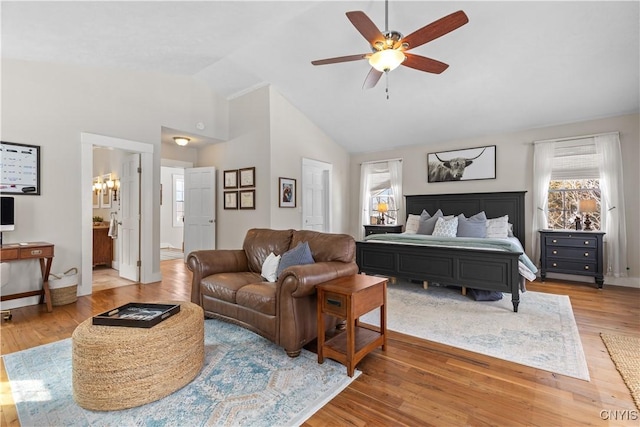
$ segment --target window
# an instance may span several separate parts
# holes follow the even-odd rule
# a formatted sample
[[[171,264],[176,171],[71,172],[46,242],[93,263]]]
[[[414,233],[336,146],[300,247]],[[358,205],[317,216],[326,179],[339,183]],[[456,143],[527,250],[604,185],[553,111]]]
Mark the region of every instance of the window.
[[[403,224],[404,216],[402,184],[402,163],[401,159],[390,160],[362,163],[361,168],[360,207],[361,211],[360,223],[360,237],[364,239],[364,225],[380,223],[380,218],[384,218],[384,224]]]
[[[373,214],[370,216],[380,218],[384,218],[384,224],[395,224],[397,221],[397,213],[398,211],[395,199],[390,187],[372,191],[370,195],[370,210]],[[383,222],[379,221],[377,222],[381,223]]]
[[[173,219],[173,227],[183,227],[184,221],[184,175],[172,174],[173,182],[173,211],[172,215]]]
[[[591,228],[598,230],[601,229],[600,212],[600,194],[599,179],[576,179],[572,180],[550,180],[548,202],[548,226],[552,229],[574,229],[576,226],[576,217],[583,223],[584,219],[578,211],[579,200],[593,199],[596,200],[596,212],[590,213]]]
[[[599,158],[593,139],[580,139],[564,142],[558,142],[555,147],[552,163],[551,179],[549,183],[548,191],[547,226],[552,229],[582,229],[586,213],[579,212],[579,202],[583,200],[594,199],[597,211],[588,213],[591,224],[591,228],[597,230],[601,229],[601,201],[600,178],[598,162]]]

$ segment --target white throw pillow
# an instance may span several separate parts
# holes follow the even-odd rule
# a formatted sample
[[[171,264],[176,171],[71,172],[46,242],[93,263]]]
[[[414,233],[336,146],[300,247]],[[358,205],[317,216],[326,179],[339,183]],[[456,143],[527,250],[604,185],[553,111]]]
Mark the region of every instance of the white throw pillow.
[[[486,238],[507,238],[509,229],[508,225],[508,215],[497,218],[487,219],[487,231]]]
[[[409,214],[406,222],[405,229],[405,233],[410,234],[416,234],[419,227],[420,219],[420,215]]]
[[[280,255],[276,256],[272,251],[268,256],[263,263],[262,267],[261,276],[265,278],[268,282],[274,282],[277,280],[277,276],[276,272],[280,262],[281,257]]]
[[[437,221],[435,225],[434,230],[432,235],[438,237],[456,237],[457,233],[458,225],[458,217],[447,219],[440,217]]]

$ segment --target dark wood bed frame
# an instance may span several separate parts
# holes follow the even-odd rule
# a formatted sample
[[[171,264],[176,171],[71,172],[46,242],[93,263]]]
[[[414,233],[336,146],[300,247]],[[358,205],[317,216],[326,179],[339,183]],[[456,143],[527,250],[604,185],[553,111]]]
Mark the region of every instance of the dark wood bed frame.
[[[398,278],[466,287],[470,288],[511,293],[514,313],[518,311],[520,283],[520,275],[518,269],[518,258],[521,253],[445,247],[441,248],[404,244],[358,241],[356,245],[356,261],[362,273],[377,274]],[[525,248],[525,226],[524,199],[525,191],[511,192],[413,195],[405,196],[407,214],[420,214],[424,208],[432,215],[440,208],[444,215],[457,215],[461,213],[469,217],[481,211],[485,212],[488,218],[494,218],[509,214],[509,222],[513,224],[513,233]]]

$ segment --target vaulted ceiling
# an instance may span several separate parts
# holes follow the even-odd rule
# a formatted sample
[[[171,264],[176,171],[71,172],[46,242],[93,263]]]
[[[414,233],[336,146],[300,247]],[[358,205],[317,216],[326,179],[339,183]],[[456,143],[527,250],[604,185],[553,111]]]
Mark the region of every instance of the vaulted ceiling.
[[[638,112],[640,94],[640,20],[639,1],[599,2],[394,1],[389,2],[389,29],[406,34],[457,10],[464,10],[470,23],[411,52],[450,64],[448,69],[439,76],[400,66],[368,91],[361,88],[370,67],[366,60],[313,67],[311,60],[370,52],[369,45],[344,15],[346,11],[363,10],[382,31],[385,26],[384,1],[309,1],[81,2],[1,2],[2,57],[29,60],[180,74],[203,80],[221,95],[230,98],[269,83],[328,135],[351,152],[375,151],[397,146],[440,143],[452,140]]]

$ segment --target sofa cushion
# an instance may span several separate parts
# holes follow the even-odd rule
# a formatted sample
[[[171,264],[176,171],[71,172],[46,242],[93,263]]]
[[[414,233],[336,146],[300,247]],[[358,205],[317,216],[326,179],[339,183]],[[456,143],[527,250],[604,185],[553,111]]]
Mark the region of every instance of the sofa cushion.
[[[272,251],[268,256],[264,262],[262,266],[261,275],[264,278],[269,282],[275,282],[277,279],[277,270],[280,262],[281,256],[279,255],[276,256]]]
[[[261,282],[244,286],[236,292],[236,303],[240,306],[246,307],[261,313],[273,316],[276,316],[276,284],[269,282]]]
[[[291,266],[295,265],[299,265],[312,264],[315,262],[310,250],[309,243],[305,241],[300,243],[292,249],[284,253],[281,257],[280,262],[277,269],[277,276],[279,277],[282,271]]]
[[[232,273],[221,273],[215,274],[205,277],[201,280],[200,291],[202,294],[230,303],[236,303],[236,295],[237,291],[246,285],[262,281],[260,274],[248,272],[234,272]]]
[[[293,232],[293,230],[252,229],[247,232],[243,245],[243,249],[246,254],[249,271],[256,273],[261,273],[263,262],[272,251],[275,255],[281,255],[290,249]]]
[[[355,241],[353,237],[347,234],[333,233],[327,233],[310,230],[298,230],[293,233],[291,244],[292,248],[302,242],[307,241],[313,258],[316,262],[333,262],[333,261],[350,263],[355,261]]]

